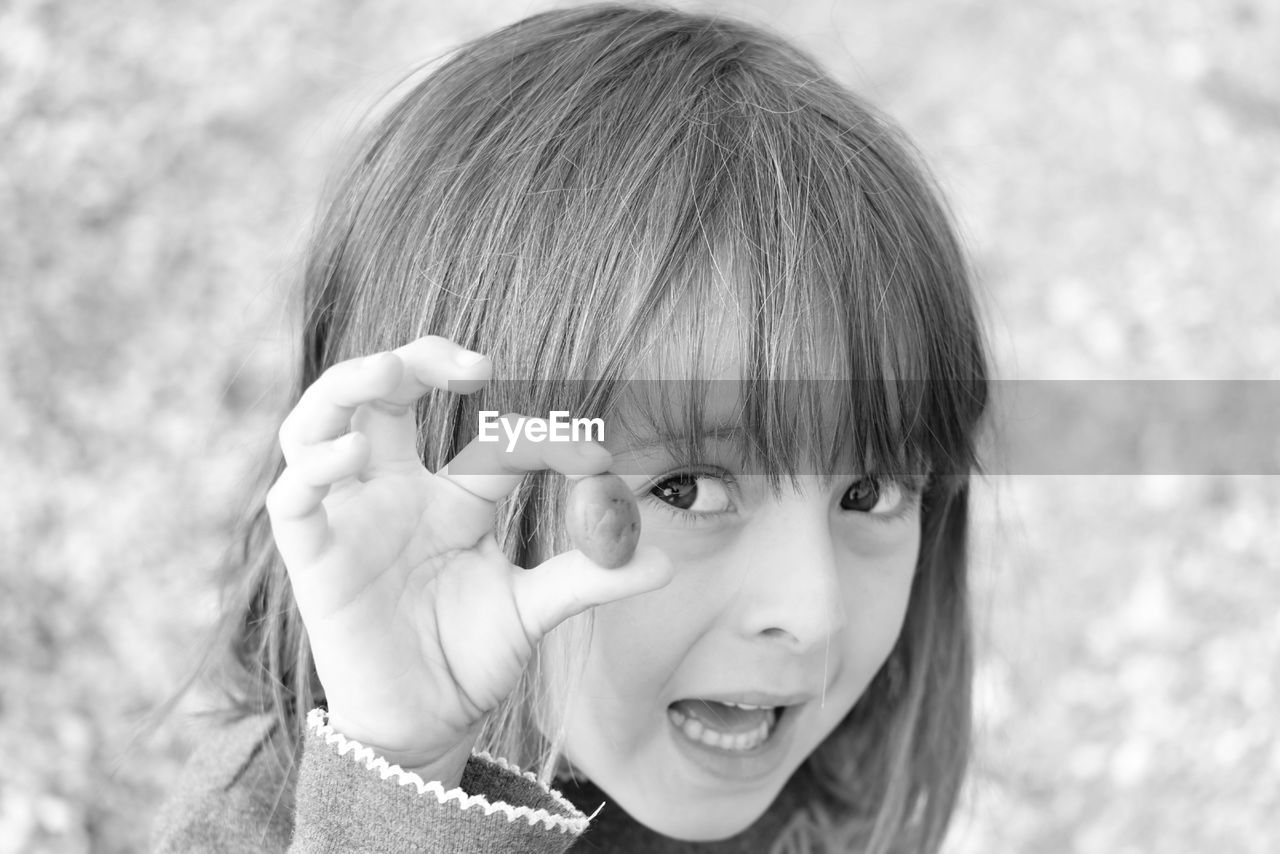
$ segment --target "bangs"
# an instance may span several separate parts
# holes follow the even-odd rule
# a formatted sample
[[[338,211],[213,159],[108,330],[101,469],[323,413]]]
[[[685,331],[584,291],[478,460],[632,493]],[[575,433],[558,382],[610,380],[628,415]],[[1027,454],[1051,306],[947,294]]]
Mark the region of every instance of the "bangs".
[[[985,356],[962,253],[932,182],[902,134],[801,55],[759,33],[741,40],[732,29],[676,27],[632,41],[581,39],[560,64],[547,65],[537,51],[502,58],[502,73],[514,81],[499,103],[477,112],[455,138],[433,141],[432,157],[467,157],[455,168],[430,172],[433,190],[406,196],[422,208],[417,216],[389,216],[386,230],[416,249],[402,280],[440,282],[411,324],[487,353],[513,383],[455,403],[452,435],[424,438],[429,462],[447,460],[472,438],[476,407],[530,413],[569,410],[582,417],[627,411],[640,418],[630,429],[673,438],[671,449],[692,462],[703,456],[707,436],[735,431],[747,471],[779,476],[804,473],[904,475],[971,471],[976,424],[986,404]],[[371,293],[364,306],[377,329],[396,329],[395,305]],[[499,193],[492,184],[496,162],[510,179]],[[459,90],[475,91],[475,79],[459,74]],[[420,123],[434,129],[431,112],[422,108]]]
[[[704,121],[684,140],[678,161],[719,165],[695,171],[677,219],[695,229],[696,237],[673,246],[664,268],[681,272],[665,285],[665,308],[646,324],[650,344],[637,372],[658,379],[627,391],[634,403],[626,411],[688,465],[705,458],[708,438],[733,439],[741,450],[741,472],[769,475],[773,482],[802,473],[907,477],[969,471],[974,464],[973,429],[986,401],[981,339],[968,302],[968,273],[943,209],[903,139],[867,112],[842,123],[837,103],[798,103],[795,92],[766,90],[745,73],[721,76],[707,91]]]

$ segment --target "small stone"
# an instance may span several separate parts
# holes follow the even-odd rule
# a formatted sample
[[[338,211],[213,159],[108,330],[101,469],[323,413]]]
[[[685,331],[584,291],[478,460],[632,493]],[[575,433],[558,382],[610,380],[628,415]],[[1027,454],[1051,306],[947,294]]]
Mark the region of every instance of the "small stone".
[[[641,528],[639,509],[635,498],[622,479],[614,474],[602,474],[581,479],[574,484],[569,495],[566,517],[566,527],[574,545],[595,563],[604,568],[618,568],[629,562],[635,551]]]

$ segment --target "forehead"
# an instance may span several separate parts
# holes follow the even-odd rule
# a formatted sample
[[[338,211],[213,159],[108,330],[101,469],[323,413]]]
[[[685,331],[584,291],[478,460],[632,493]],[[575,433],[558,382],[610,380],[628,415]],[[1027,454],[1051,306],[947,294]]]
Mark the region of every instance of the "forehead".
[[[738,458],[741,473],[800,474],[809,471],[830,471],[833,455],[849,456],[846,443],[851,433],[847,422],[849,386],[845,343],[835,334],[830,313],[814,315],[805,329],[791,323],[781,335],[777,327],[756,323],[728,282],[706,294],[685,293],[672,304],[672,310],[652,325],[614,397],[613,416],[619,449],[650,450],[658,448],[687,463],[698,462],[714,451]]]
[[[850,375],[847,334],[839,325],[840,311],[814,286],[802,294],[787,294],[785,283],[767,287],[735,265],[712,260],[711,271],[680,292],[669,297],[648,323],[647,334],[640,336],[644,343],[628,361],[627,380],[672,382],[689,381],[739,382],[746,380],[847,380]],[[766,294],[756,293],[766,288],[772,292]]]
[[[737,381],[743,377],[749,341],[738,300],[721,285],[710,292],[723,298],[708,300],[687,291],[670,301],[651,322],[642,348],[635,354],[627,375],[628,382]]]

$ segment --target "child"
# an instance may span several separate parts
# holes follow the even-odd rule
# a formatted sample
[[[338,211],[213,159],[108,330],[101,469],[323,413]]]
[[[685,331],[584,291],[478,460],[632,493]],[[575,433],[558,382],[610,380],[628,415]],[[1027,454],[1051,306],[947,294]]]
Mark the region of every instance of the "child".
[[[305,333],[299,392],[267,472],[274,483],[246,531],[222,626],[229,720],[198,749],[156,828],[157,851],[937,851],[955,802],[967,759],[971,667],[965,574],[967,480],[986,397],[986,362],[964,261],[940,200],[902,135],[793,48],[749,26],[660,8],[598,5],[540,14],[466,45],[380,119],[323,210],[305,270]],[[640,547],[622,568],[600,568],[566,539],[564,506],[572,477],[617,471],[640,504]],[[547,420],[557,410],[602,420],[605,433],[545,442],[507,418],[500,442],[480,441],[481,413],[498,411]]]

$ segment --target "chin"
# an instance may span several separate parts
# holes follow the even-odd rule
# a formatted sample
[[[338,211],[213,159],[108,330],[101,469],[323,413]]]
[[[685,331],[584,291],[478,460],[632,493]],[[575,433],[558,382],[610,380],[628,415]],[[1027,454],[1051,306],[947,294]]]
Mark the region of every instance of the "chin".
[[[641,823],[664,836],[677,840],[692,842],[710,842],[728,839],[745,831],[763,814],[764,810],[748,816],[734,815],[719,815],[708,813],[679,817],[665,816],[664,820],[650,821],[641,820]]]
[[[693,842],[709,842],[727,839],[745,831],[767,811],[776,797],[776,792],[764,797],[737,792],[711,797],[705,796],[699,797],[643,798],[643,803],[628,803],[628,799],[618,797],[615,802],[635,820],[652,830],[672,839]]]

